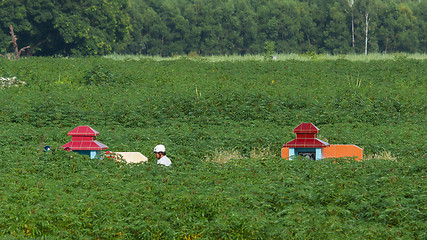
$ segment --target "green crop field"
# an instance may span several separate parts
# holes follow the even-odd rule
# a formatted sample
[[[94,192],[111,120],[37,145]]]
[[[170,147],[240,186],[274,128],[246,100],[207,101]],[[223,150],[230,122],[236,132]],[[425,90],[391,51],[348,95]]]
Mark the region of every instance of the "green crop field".
[[[426,130],[427,59],[396,55],[392,58],[364,61],[342,58],[332,59],[309,55],[305,60],[280,58],[276,61],[261,59],[210,60],[205,58],[156,59],[126,56],[75,58],[24,58],[17,61],[0,60],[0,76],[2,80],[0,106],[0,238],[5,239],[427,239]],[[354,144],[364,149],[364,162],[347,159],[327,159],[312,161],[303,158],[287,161],[280,158],[280,150],[283,144],[295,138],[293,130],[301,122],[311,122],[320,129],[319,138],[332,144]],[[138,151],[150,158],[148,163],[129,166],[106,158],[95,159],[62,150],[61,146],[72,139],[66,134],[79,125],[89,125],[100,133],[96,140],[108,145],[110,151]],[[173,164],[170,168],[157,165],[151,150],[158,144],[165,144]],[[53,151],[43,152],[44,145],[52,146]]]

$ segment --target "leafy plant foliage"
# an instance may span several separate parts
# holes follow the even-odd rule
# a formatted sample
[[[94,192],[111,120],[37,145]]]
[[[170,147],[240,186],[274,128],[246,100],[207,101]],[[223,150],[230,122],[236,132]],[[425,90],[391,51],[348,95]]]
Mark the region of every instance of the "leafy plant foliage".
[[[426,75],[425,60],[400,59],[364,62],[342,60],[280,61],[208,62],[198,58],[167,61],[95,58],[25,58],[18,61],[0,60],[0,75],[6,78],[15,77],[28,84],[1,90],[0,121],[0,237],[5,238],[30,238],[171,239],[349,239],[426,238],[425,159],[425,89]],[[330,144],[355,144],[363,148],[366,155],[375,156],[361,163],[350,159],[327,159],[314,162],[303,158],[287,161],[280,158],[280,148],[296,136],[291,131],[301,122],[313,122]],[[107,158],[95,159],[62,150],[61,146],[70,140],[67,132],[80,125],[89,125],[101,133],[96,139],[109,146],[111,151],[138,151],[149,157],[149,163],[130,166]],[[155,164],[152,148],[160,142],[166,146],[173,165],[169,169]],[[42,151],[45,145],[53,146],[51,151]]]

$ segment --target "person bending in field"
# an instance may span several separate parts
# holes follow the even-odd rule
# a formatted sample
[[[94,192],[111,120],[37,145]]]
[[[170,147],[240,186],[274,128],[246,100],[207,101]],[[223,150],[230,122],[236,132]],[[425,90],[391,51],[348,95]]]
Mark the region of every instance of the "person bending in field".
[[[154,148],[153,152],[156,156],[157,160],[157,164],[161,164],[166,166],[170,166],[172,163],[170,159],[166,156],[166,150],[164,145],[158,145]]]

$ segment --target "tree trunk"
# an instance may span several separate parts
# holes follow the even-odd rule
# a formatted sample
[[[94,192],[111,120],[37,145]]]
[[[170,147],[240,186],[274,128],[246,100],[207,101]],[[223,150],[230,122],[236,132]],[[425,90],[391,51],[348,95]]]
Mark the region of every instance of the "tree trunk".
[[[17,38],[15,34],[14,35],[14,31],[12,25],[10,25],[9,28],[10,28],[10,32],[12,40],[9,42],[13,44],[13,46],[15,53],[15,58],[18,59],[19,59],[18,53],[19,53],[17,41]]]
[[[10,29],[10,33],[12,38],[13,39],[9,42],[13,44],[13,46],[15,54],[15,60],[19,59],[22,52],[31,47],[29,46],[25,46],[27,47],[22,48],[19,50],[17,42],[17,38],[18,39],[14,33],[14,31],[12,25],[10,25],[9,27]]]
[[[354,28],[354,12],[353,8],[354,4],[354,0],[348,0],[348,3],[351,10],[351,23],[352,39],[352,44],[353,50],[354,52],[355,45]]]
[[[352,44],[353,50],[354,52],[355,45],[354,28],[354,12],[353,8],[354,4],[354,0],[347,0],[349,6],[351,11],[351,23],[352,39]]]
[[[355,42],[354,29],[354,19],[353,10],[352,13],[352,46],[354,51],[355,46]]]
[[[368,10],[365,14],[365,55],[369,54],[368,53],[368,32],[369,18],[369,14]]]

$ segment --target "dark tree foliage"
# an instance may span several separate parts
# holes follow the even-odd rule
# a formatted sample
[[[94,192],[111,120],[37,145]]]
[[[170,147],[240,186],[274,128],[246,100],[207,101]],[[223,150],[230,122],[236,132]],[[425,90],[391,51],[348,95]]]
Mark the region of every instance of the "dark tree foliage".
[[[115,52],[120,53],[169,56],[185,54],[210,55],[239,54],[264,54],[266,43],[274,43],[276,53],[304,53],[311,52],[337,54],[372,52],[389,53],[398,52],[425,53],[427,44],[426,1],[392,0],[383,1],[375,0],[340,0],[335,1],[323,0],[166,0],[160,1],[150,0],[0,0],[0,54],[11,52],[9,26],[12,24],[18,37],[18,45],[32,46],[26,55],[102,55]]]
[[[0,3],[0,25],[1,29],[0,34],[0,48],[1,52],[7,51],[8,45],[8,33],[6,27],[12,24],[19,39],[18,44],[31,46],[31,50],[27,52],[29,54],[44,55],[100,55],[122,50],[130,32],[131,28],[129,16],[127,12],[127,1],[121,0],[104,0],[100,1],[96,0],[80,0],[76,1],[66,0],[2,0]]]

